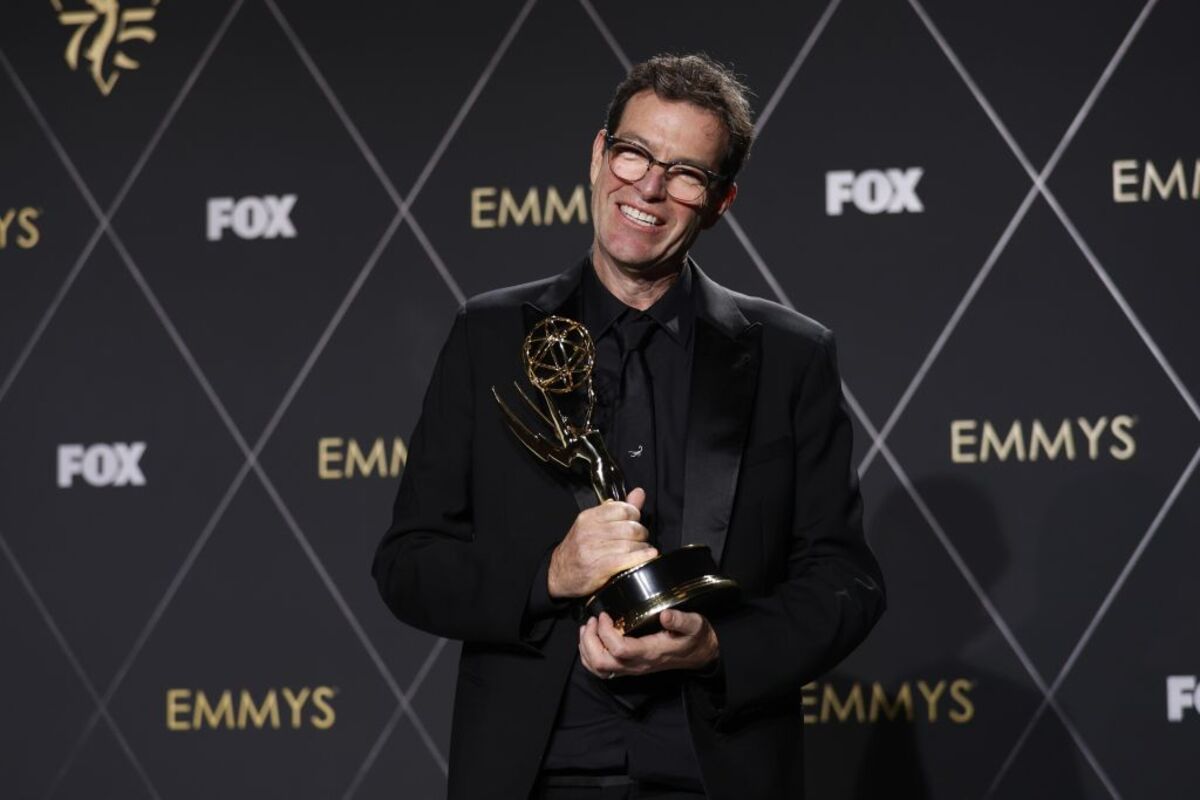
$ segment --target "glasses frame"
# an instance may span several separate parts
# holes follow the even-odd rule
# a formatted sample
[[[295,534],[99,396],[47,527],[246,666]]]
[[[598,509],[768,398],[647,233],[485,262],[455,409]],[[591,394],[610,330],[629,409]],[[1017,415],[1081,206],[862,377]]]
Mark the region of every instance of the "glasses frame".
[[[614,176],[623,181],[630,183],[635,183],[645,177],[654,165],[664,167],[664,174],[669,177],[671,169],[675,167],[686,167],[703,173],[707,181],[698,197],[693,200],[683,200],[668,192],[671,197],[679,202],[688,203],[697,203],[703,201],[710,189],[717,185],[727,182],[728,176],[723,175],[691,163],[679,161],[663,161],[655,158],[645,146],[640,143],[621,138],[605,130],[605,151],[609,156],[609,167]],[[628,179],[616,174],[610,153],[614,144],[622,144],[633,148],[641,152],[647,159],[646,169],[642,176],[633,180]]]

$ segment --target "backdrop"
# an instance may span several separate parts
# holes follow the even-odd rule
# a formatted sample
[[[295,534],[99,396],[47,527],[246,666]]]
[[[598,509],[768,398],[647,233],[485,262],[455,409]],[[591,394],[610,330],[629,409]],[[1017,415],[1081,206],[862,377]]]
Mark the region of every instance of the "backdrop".
[[[890,610],[868,641],[841,666],[803,692],[812,798],[1193,798],[1200,729],[1198,535],[1200,209],[1199,7],[1184,0],[960,2],[956,0],[807,0],[795,3],[595,0],[388,2],[10,0],[0,30],[0,795],[25,798],[431,798],[443,795],[458,646],[392,620],[368,578],[425,386],[456,307],[472,293],[561,271],[590,244],[586,162],[611,91],[631,62],[664,50],[705,50],[734,65],[755,90],[759,137],[733,210],[695,249],[697,262],[721,283],[798,308],[837,331],[871,538],[887,575]]]

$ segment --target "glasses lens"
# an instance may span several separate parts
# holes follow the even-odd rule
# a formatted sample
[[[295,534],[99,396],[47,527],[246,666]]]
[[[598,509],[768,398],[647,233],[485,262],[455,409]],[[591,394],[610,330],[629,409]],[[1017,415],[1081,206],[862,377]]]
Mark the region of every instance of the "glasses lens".
[[[615,140],[610,147],[609,156],[610,169],[621,181],[636,182],[642,179],[648,172],[653,159],[648,152],[636,145]],[[677,164],[670,167],[666,173],[666,185],[668,194],[677,200],[687,203],[699,202],[703,197],[708,185],[708,177],[704,171],[690,166]]]
[[[614,174],[623,180],[632,182],[640,180],[648,170],[650,162],[649,156],[645,152],[634,146],[618,142],[612,145],[610,152],[610,165]]]
[[[671,168],[667,174],[667,190],[670,195],[681,202],[696,202],[703,196],[707,186],[707,175],[700,171],[693,168],[678,165]]]

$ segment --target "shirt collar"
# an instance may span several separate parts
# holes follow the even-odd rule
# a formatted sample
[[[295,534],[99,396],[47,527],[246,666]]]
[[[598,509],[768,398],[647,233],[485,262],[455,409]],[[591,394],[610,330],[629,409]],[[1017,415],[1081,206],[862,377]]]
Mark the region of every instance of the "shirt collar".
[[[582,312],[583,322],[595,340],[599,340],[628,308],[604,287],[596,274],[594,266],[590,259],[584,266],[582,282]]]
[[[685,262],[678,278],[661,298],[644,313],[653,319],[681,346],[687,346],[694,326],[693,280],[690,259]],[[609,292],[595,273],[595,268],[590,259],[585,266],[582,283],[583,307],[583,322],[596,340],[600,339],[623,314],[631,309]]]

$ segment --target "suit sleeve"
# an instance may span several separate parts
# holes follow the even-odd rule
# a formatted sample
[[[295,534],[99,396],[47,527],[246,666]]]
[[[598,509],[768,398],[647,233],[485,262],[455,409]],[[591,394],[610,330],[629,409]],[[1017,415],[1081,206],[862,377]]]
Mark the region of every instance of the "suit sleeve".
[[[544,636],[544,630],[531,631],[527,607],[541,554],[508,553],[476,518],[472,501],[474,400],[467,312],[460,310],[437,362],[409,448],[409,455],[394,504],[392,522],[376,552],[372,572],[381,596],[396,617],[417,628],[449,638],[535,649],[530,640]]]
[[[884,587],[879,567],[865,540],[862,525],[862,504],[852,457],[852,428],[842,395],[832,334],[826,333],[806,370],[793,416],[795,479],[793,534],[786,579],[766,596],[750,599],[736,613],[712,620],[720,645],[724,682],[723,691],[715,695],[717,709],[726,719],[774,702],[790,702],[798,697],[800,687],[836,665],[860,643],[885,609]]]

